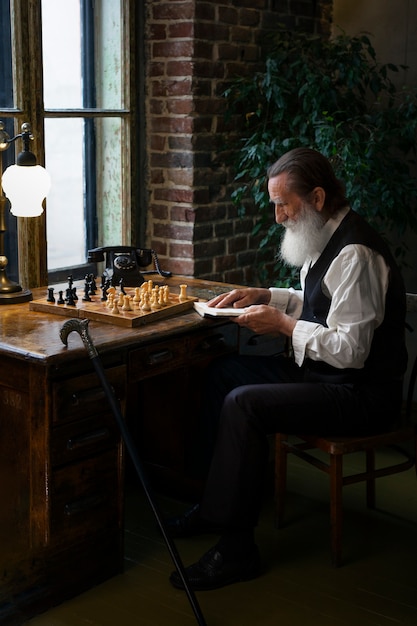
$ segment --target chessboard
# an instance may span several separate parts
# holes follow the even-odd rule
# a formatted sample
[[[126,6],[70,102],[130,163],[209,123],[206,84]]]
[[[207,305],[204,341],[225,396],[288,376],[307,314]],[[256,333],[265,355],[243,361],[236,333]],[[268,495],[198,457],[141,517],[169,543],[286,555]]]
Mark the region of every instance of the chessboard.
[[[146,281],[141,287],[120,289],[112,286],[101,293],[85,291],[83,296],[77,295],[71,284],[68,290],[56,291],[52,288],[48,288],[45,298],[30,301],[29,310],[59,315],[66,317],[88,319],[118,326],[131,328],[169,317],[193,308],[194,303],[199,298],[187,296],[187,285],[179,285],[180,290],[178,294],[170,293],[170,288],[166,285],[154,285],[152,281]]]

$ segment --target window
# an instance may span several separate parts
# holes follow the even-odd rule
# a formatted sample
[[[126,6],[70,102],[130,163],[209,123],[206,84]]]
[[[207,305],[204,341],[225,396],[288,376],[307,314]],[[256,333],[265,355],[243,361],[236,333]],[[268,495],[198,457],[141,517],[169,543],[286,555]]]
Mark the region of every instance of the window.
[[[16,124],[11,134],[17,133],[23,120],[31,122],[36,144],[34,150],[39,161],[44,163],[52,178],[52,187],[47,199],[47,208],[43,226],[47,249],[45,259],[50,276],[75,270],[81,277],[85,271],[88,249],[101,245],[131,244],[132,177],[131,118],[133,94],[130,68],[134,46],[130,44],[136,21],[134,0],[36,0],[30,4],[24,0],[1,2],[2,43],[0,69],[6,79],[0,91],[0,118]],[[26,18],[30,33],[22,33],[20,29]],[[13,224],[7,229],[13,231]]]

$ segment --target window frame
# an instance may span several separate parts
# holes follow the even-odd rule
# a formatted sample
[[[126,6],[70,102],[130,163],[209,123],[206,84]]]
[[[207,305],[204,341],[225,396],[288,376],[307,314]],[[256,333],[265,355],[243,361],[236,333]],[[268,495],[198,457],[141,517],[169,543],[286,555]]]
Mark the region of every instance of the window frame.
[[[45,165],[44,122],[46,118],[71,117],[82,118],[93,123],[94,118],[119,117],[122,125],[122,169],[123,173],[121,206],[123,214],[123,240],[119,244],[130,245],[132,241],[141,246],[141,239],[144,235],[144,222],[136,217],[138,210],[137,197],[132,190],[144,187],[137,183],[143,172],[135,166],[143,159],[143,142],[130,140],[138,126],[134,119],[138,94],[138,86],[134,69],[137,65],[137,55],[142,56],[143,37],[137,42],[137,24],[143,24],[144,7],[133,0],[121,2],[123,39],[127,44],[124,49],[124,75],[122,104],[124,108],[113,110],[90,107],[79,109],[44,109],[43,94],[41,16],[41,0],[10,0],[11,12],[14,97],[15,107],[8,109],[0,109],[0,118],[14,118],[15,134],[19,133],[22,122],[30,121],[34,137],[33,150],[40,164]],[[38,218],[18,218],[19,278],[20,283],[30,288],[46,285],[61,280],[71,271],[76,279],[95,269],[87,263],[75,268],[66,268],[48,273],[47,260],[46,213]],[[107,243],[97,240],[97,218],[92,214],[86,221],[87,248]],[[87,154],[89,163],[95,155]],[[15,152],[19,152],[22,148],[16,145]],[[96,193],[93,188],[89,193]]]

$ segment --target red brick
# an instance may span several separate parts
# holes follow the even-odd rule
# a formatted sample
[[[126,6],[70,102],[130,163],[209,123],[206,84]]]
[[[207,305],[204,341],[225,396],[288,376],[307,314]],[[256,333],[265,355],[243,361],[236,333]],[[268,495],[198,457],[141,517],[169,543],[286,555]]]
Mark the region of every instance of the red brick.
[[[186,57],[191,58],[193,51],[193,41],[178,41],[174,42],[156,42],[152,44],[153,52],[153,57],[158,58],[162,57],[167,59],[177,57]]]
[[[154,189],[154,196],[155,200],[164,200],[168,202],[183,203],[191,203],[193,200],[193,191],[190,189],[163,188],[162,188],[160,189]]]
[[[161,151],[165,150],[166,144],[166,136],[153,134],[151,138],[151,148],[152,150]]]
[[[169,256],[172,258],[186,258],[193,259],[193,244],[188,244],[171,242],[169,246]]]
[[[236,46],[228,43],[221,43],[217,45],[217,56],[215,60],[220,59],[224,61],[227,60],[236,60],[238,57],[238,50]]]
[[[173,61],[169,61],[166,65],[166,72],[169,77],[175,76],[179,77],[186,76],[192,76],[193,72],[193,63],[188,60],[177,60]]]
[[[151,209],[153,218],[156,219],[163,220],[167,220],[168,218],[168,209],[166,205],[159,204],[153,203]]]
[[[170,217],[171,221],[182,221],[194,224],[195,222],[196,213],[193,208],[175,205],[170,208]]]
[[[248,247],[248,238],[245,234],[241,236],[237,236],[232,238],[228,240],[228,249],[229,253],[234,253],[244,251],[246,251]]]
[[[185,96],[189,95],[191,90],[191,80],[188,76],[181,80],[156,80],[151,82],[152,88],[152,96],[157,97]]]
[[[191,19],[194,14],[194,1],[174,2],[171,1],[167,2],[155,2],[151,3],[152,13],[152,18],[156,20],[184,20]]]
[[[214,259],[214,267],[216,272],[223,272],[227,270],[234,270],[236,267],[236,259],[235,255],[228,255],[226,256],[219,256]]]
[[[150,24],[148,32],[149,39],[154,41],[157,40],[165,40],[167,36],[166,31],[166,25],[164,24],[158,24],[152,23],[154,24]]]
[[[157,238],[177,240],[184,241],[193,241],[193,230],[192,225],[188,226],[169,223],[157,223],[157,222],[153,224],[153,236]]]
[[[194,103],[192,99],[188,98],[189,99],[184,99],[170,100],[166,103],[167,105],[167,109],[168,113],[171,113],[175,115],[188,115],[193,111],[194,107]]]
[[[170,24],[168,27],[168,36],[171,38],[192,38],[194,35],[194,22],[190,21],[186,22],[177,22],[179,23]]]
[[[257,10],[253,9],[246,9],[244,8],[239,11],[239,23],[243,26],[250,26],[252,27],[259,26],[261,17],[261,13]]]
[[[167,268],[175,274],[177,275],[190,276],[190,277],[194,276],[194,268],[195,264],[194,260],[190,259],[184,259],[180,260],[169,258],[167,261]]]
[[[214,257],[225,254],[225,242],[221,240],[214,241],[197,242],[195,245],[195,255],[197,258],[204,257]]]
[[[219,21],[222,22],[230,24],[236,24],[238,19],[238,13],[236,9],[231,7],[221,6],[218,7],[219,17]]]
[[[165,74],[166,63],[161,61],[162,62],[153,62],[149,64],[149,76],[151,77],[155,77],[164,76]]]
[[[166,117],[161,116],[154,118],[152,123],[151,130],[158,133],[180,133],[191,134],[193,130],[193,119],[189,117]]]
[[[192,151],[192,138],[191,134],[182,135],[176,134],[178,135],[171,135],[167,136],[169,150],[174,151],[179,151],[177,150],[186,151]]]

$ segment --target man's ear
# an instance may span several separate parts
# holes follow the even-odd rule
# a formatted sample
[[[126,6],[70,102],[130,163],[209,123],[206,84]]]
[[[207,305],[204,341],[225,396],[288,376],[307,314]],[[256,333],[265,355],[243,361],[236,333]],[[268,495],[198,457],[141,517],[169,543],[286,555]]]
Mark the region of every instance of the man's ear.
[[[313,189],[312,196],[313,203],[317,211],[321,212],[323,209],[325,203],[325,199],[326,195],[325,190],[321,187],[317,187]]]

